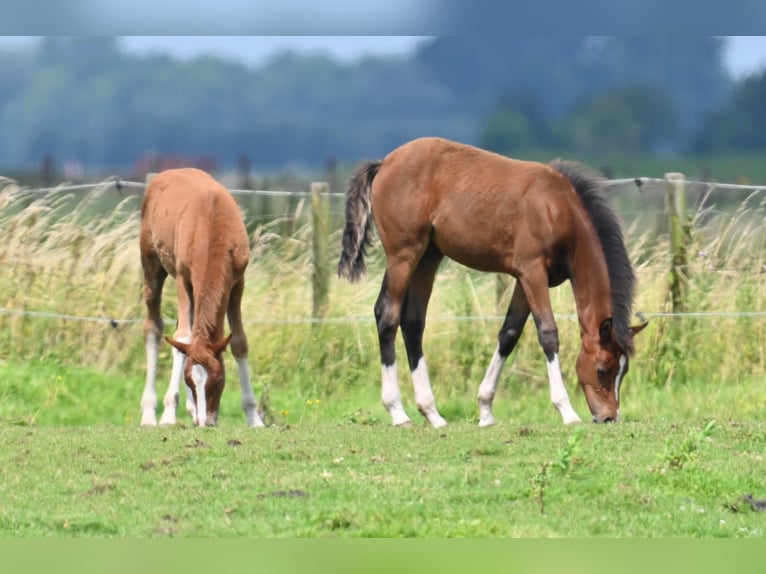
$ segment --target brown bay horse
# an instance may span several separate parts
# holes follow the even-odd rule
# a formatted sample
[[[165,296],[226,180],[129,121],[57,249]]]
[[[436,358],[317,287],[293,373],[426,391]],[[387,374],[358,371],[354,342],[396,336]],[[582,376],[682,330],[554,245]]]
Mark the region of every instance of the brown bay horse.
[[[566,424],[581,421],[572,406],[560,372],[558,331],[550,301],[549,288],[571,280],[581,333],[581,348],[575,369],[594,422],[617,421],[619,416],[620,390],[634,346],[633,338],[645,325],[629,326],[635,279],[618,218],[604,194],[601,180],[582,166],[561,160],[546,164],[517,160],[440,138],[422,138],[404,144],[380,161],[362,164],[351,178],[346,196],[346,219],[338,274],[356,282],[365,271],[364,257],[374,223],[387,257],[381,291],[374,307],[379,339],[382,368],[382,401],[396,426],[411,423],[402,405],[395,355],[395,336],[401,325],[417,408],[434,428],[447,424],[437,410],[422,349],[426,312],[437,269],[444,256],[480,271],[510,274],[517,279],[496,348],[478,392],[479,426],[495,424],[492,405],[502,368],[514,348],[531,312],[547,363],[551,400]]]
[[[223,352],[229,343],[238,367],[243,407],[248,425],[252,427],[264,426],[256,404],[248,369],[248,342],[243,328],[240,307],[244,286],[244,275],[250,256],[248,235],[237,204],[227,190],[204,171],[192,168],[165,170],[151,180],[143,199],[141,215],[140,249],[144,280],[144,297],[147,308],[145,335],[147,362],[146,382],[141,401],[142,425],[157,425],[155,411],[157,400],[155,385],[159,345],[164,326],[160,310],[163,285],[168,274],[175,278],[178,298],[178,322],[173,337],[165,337],[173,347],[173,364],[169,387],[164,397],[164,408],[160,424],[175,424],[181,379],[185,379],[186,407],[196,426],[217,424],[220,401],[225,382]],[[231,335],[224,337],[224,315],[228,318]]]

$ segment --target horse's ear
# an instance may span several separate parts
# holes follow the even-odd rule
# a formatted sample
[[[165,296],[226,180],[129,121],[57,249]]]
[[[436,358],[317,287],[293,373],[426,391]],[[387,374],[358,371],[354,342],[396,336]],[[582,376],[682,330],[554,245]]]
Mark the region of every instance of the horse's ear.
[[[215,356],[219,356],[225,349],[229,343],[232,337],[233,333],[232,333],[218,341],[211,344],[211,350]]]
[[[631,334],[634,336],[640,332],[648,325],[648,321],[646,321],[642,323],[643,324],[632,326],[630,328]]]
[[[168,336],[165,336],[166,341],[172,345],[175,348],[186,355],[188,355],[189,343],[187,343],[175,340]]]
[[[600,344],[603,346],[607,345],[608,343],[612,341],[612,334],[613,324],[611,318],[607,318],[600,324],[599,330]]]

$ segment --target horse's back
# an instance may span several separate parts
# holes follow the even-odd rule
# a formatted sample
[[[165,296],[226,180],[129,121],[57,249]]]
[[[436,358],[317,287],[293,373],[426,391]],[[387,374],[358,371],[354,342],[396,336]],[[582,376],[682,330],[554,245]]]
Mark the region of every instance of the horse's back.
[[[231,253],[235,267],[244,269],[249,259],[249,243],[246,230],[238,205],[226,188],[206,172],[195,168],[178,168],[164,171],[153,177],[148,186],[142,203],[141,220],[141,253],[155,252],[168,272],[175,277],[178,267],[186,264],[203,245],[208,245],[212,250],[214,243],[220,251]]]
[[[387,155],[383,160],[373,186],[386,187],[385,194],[400,193],[402,201],[407,196],[430,194],[429,203],[432,207],[441,198],[449,199],[465,194],[481,200],[514,202],[525,201],[530,190],[544,194],[556,194],[571,191],[571,185],[560,173],[549,165],[540,162],[515,159],[472,146],[437,137],[424,137],[407,142]]]
[[[372,185],[372,209],[381,238],[388,251],[396,251],[399,238],[406,237],[414,227],[421,236],[429,236],[442,253],[466,265],[484,270],[501,271],[508,269],[514,256],[529,257],[552,252],[565,237],[570,226],[573,203],[576,199],[571,183],[551,166],[539,162],[514,159],[468,145],[440,138],[420,138],[411,141],[394,150],[384,159]]]

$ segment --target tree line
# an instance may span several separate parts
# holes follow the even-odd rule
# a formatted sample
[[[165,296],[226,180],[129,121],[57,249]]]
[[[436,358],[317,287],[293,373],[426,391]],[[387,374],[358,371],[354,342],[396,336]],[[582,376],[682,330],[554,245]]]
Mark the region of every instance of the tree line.
[[[408,139],[424,135],[441,135],[508,154],[540,149],[594,155],[617,149],[630,153],[674,154],[766,149],[766,134],[759,121],[766,113],[766,71],[737,81],[729,76],[723,64],[724,39],[719,37],[463,37],[430,38],[407,56],[367,56],[351,62],[337,61],[327,55],[283,52],[259,66],[207,56],[182,61],[165,55],[136,55],[123,50],[118,37],[45,37],[31,47],[0,50],[0,169],[37,165],[42,157],[52,154],[60,161],[77,161],[90,170],[127,170],[149,154],[182,154],[214,157],[222,167],[233,167],[245,157],[256,169],[317,168],[332,158],[342,163],[381,156]]]

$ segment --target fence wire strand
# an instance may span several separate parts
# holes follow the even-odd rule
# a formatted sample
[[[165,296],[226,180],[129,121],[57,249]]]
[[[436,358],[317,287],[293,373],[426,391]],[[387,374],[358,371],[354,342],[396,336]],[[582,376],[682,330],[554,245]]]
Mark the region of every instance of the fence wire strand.
[[[88,316],[81,316],[63,313],[22,309],[0,308],[0,315],[19,316],[25,316],[46,319],[107,324],[114,328],[124,325],[130,325],[144,321],[144,318],[115,318]],[[694,318],[710,319],[721,318],[739,319],[750,318],[766,318],[766,311],[746,311],[734,312],[720,311],[676,312],[644,312],[640,311],[635,313],[636,317],[642,322],[657,318],[689,319]],[[273,318],[254,318],[242,320],[245,324],[256,325],[335,324],[361,324],[374,322],[374,318],[370,316],[350,316],[348,317],[328,317],[324,318],[302,317],[277,319]],[[493,315],[436,316],[427,318],[427,322],[475,322],[500,321],[504,320],[504,315],[491,314]],[[556,319],[571,320],[576,320],[578,315],[571,313],[566,314],[555,314]],[[175,324],[176,318],[162,318],[167,324]]]
[[[102,323],[115,328],[140,322],[145,319],[133,318],[120,319],[104,317],[82,316],[53,312],[22,309],[0,308],[0,315],[14,315],[68,321]],[[118,191],[125,189],[145,189],[146,182],[127,181],[115,176],[98,183],[76,184],[34,189],[18,188],[18,192],[42,195],[92,189],[106,189],[112,186]],[[766,311],[743,311],[737,312],[715,311],[661,312],[637,312],[636,316],[642,321],[657,318],[684,319],[700,318],[704,319],[727,318],[766,318]],[[245,324],[270,324],[277,325],[300,324],[357,324],[374,322],[372,317],[347,317],[315,318],[304,317],[280,319],[256,318],[245,320]],[[605,184],[610,187],[617,187],[632,184],[642,193],[661,187],[649,188],[647,184],[668,184],[670,180],[652,177],[635,177],[630,178],[606,179]],[[766,185],[749,185],[680,179],[672,182],[692,186],[701,186],[708,189],[766,191]],[[314,195],[309,191],[269,190],[251,189],[228,189],[234,195],[256,195],[276,197],[293,197],[308,198]],[[445,316],[429,317],[428,322],[445,322],[500,321],[504,320],[504,315],[479,315],[475,316]],[[346,195],[342,192],[320,192],[320,195],[341,198]],[[574,314],[556,314],[558,319],[573,320],[578,317]],[[165,319],[173,323],[176,319]]]
[[[23,188],[18,190],[25,193],[40,194],[59,193],[113,186],[118,190],[125,188],[132,189],[143,189],[147,186],[145,182],[127,181],[115,176],[99,183],[75,184],[35,189]],[[618,187],[633,184],[641,193],[660,188],[656,187],[644,187],[648,184],[668,184],[668,178],[643,177],[606,179],[605,184],[610,187]],[[766,185],[751,185],[680,179],[672,182],[692,186],[697,186],[709,189],[734,190],[766,191]],[[228,190],[234,195],[256,195],[276,197],[311,197],[313,192],[307,191],[248,189],[241,189],[233,188]],[[321,192],[320,195],[341,198],[345,196],[345,192]]]

